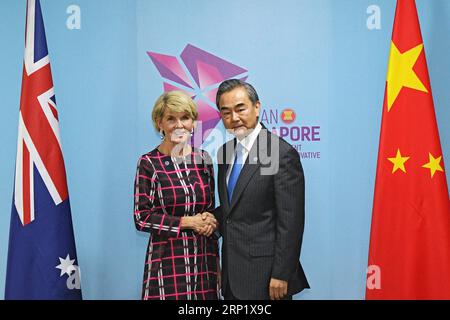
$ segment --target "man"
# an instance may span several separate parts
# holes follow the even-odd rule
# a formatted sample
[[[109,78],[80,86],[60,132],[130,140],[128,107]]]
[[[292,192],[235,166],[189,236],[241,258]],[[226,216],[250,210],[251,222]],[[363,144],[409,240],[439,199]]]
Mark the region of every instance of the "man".
[[[218,152],[218,191],[221,205],[213,212],[219,222],[222,238],[222,294],[226,300],[267,300],[292,299],[292,295],[309,286],[299,260],[304,226],[304,176],[299,156],[295,149],[282,139],[270,133],[258,120],[261,105],[255,89],[249,84],[237,79],[232,79],[223,82],[218,89],[216,101],[225,128],[236,137],[223,145]]]

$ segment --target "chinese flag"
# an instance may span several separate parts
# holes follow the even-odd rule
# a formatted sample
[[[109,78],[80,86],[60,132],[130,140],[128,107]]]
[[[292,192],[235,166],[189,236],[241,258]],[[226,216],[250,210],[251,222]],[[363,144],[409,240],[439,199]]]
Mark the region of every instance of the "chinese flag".
[[[436,120],[424,49],[416,7],[414,0],[398,0],[395,15],[383,106],[372,219],[366,294],[366,299],[450,299],[450,206],[443,157]]]

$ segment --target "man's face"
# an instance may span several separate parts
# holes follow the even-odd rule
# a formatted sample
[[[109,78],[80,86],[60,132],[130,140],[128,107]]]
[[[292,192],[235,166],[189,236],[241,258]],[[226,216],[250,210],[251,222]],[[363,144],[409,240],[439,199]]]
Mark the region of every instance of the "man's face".
[[[226,129],[232,134],[239,138],[242,138],[246,136],[256,127],[260,109],[260,102],[258,101],[253,105],[245,88],[241,87],[238,87],[221,95],[219,102],[219,108],[222,120]]]

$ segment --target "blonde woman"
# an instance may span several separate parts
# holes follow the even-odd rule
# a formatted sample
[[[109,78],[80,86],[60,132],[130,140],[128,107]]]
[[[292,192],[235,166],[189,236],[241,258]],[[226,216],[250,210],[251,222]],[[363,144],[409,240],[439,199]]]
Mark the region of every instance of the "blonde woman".
[[[139,159],[135,181],[135,200],[134,221],[138,231],[149,232],[150,236],[145,263],[142,293],[142,299],[146,300],[157,299],[194,300],[219,299],[219,262],[217,238],[213,233],[218,227],[216,219],[207,211],[213,211],[215,205],[213,168],[210,156],[205,151],[191,147],[190,142],[198,115],[197,109],[192,99],[181,91],[172,91],[163,94],[157,99],[152,112],[153,125],[160,134],[162,143]]]

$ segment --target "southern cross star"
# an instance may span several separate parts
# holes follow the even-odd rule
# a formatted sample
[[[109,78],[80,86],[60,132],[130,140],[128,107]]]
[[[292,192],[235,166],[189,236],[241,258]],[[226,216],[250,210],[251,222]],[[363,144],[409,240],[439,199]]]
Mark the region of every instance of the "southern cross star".
[[[70,277],[70,273],[73,269],[73,267],[72,267],[75,260],[76,259],[71,260],[69,255],[68,253],[65,259],[59,257],[60,263],[56,268],[60,269],[61,271],[60,277],[64,275],[64,274],[68,274]]]

